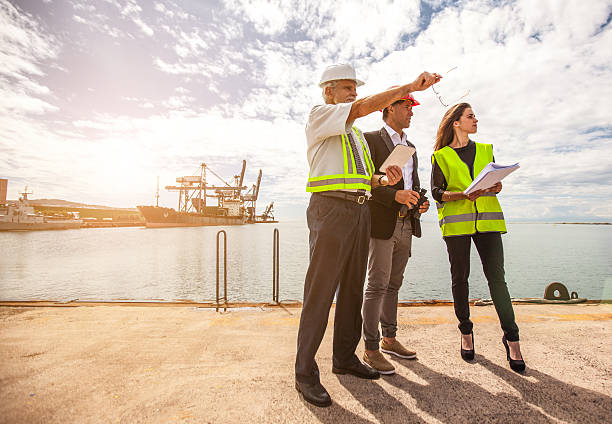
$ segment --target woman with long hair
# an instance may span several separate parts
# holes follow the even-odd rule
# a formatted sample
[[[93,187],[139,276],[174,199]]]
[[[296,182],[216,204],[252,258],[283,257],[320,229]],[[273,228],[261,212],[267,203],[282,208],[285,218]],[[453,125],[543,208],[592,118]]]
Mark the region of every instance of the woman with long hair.
[[[468,282],[470,267],[470,250],[472,240],[478,251],[494,305],[504,334],[502,340],[512,370],[519,372],[526,368],[520,351],[519,334],[510,297],[504,276],[504,261],[501,234],[507,232],[502,210],[496,196],[502,190],[502,184],[498,183],[493,187],[466,195],[464,191],[487,164],[494,161],[492,145],[471,141],[468,135],[476,133],[478,121],[469,103],[459,103],[448,109],[439,125],[432,160],[431,189],[438,208],[438,219],[447,248],[450,263],[454,306],[461,334],[460,352],[463,359],[468,361],[474,358],[474,347],[473,324],[470,318],[468,295],[469,291]]]

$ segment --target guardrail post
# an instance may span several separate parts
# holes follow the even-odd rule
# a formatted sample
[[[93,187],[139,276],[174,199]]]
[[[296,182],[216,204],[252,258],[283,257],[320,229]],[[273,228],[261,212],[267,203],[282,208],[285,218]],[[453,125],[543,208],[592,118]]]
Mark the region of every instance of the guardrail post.
[[[219,302],[220,298],[219,294],[220,272],[219,274],[220,260],[220,236],[223,235],[223,278],[224,290],[223,294],[224,306],[224,311],[228,310],[227,309],[227,235],[224,229],[217,232],[216,245],[217,250],[216,255],[216,312],[220,311],[219,310]]]

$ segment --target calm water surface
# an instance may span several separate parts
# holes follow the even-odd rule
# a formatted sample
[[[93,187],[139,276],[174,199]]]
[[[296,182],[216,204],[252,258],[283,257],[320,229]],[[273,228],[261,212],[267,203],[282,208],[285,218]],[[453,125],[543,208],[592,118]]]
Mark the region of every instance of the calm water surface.
[[[280,299],[301,301],[304,277],[308,262],[308,231],[304,221],[233,227],[203,227],[158,229],[120,228],[30,232],[0,232],[0,300],[87,300],[148,299],[209,301],[215,299],[216,267],[216,232],[223,228],[228,234],[228,298],[233,301],[272,301],[272,240],[274,227],[280,230]],[[503,236],[507,279],[512,297],[542,297],[546,285],[553,281],[563,282],[569,290],[591,299],[612,299],[612,226],[509,223],[509,233]],[[449,264],[445,247],[435,223],[423,222],[423,237],[413,241],[413,256],[409,261],[399,299],[451,299]],[[490,298],[477,253],[473,247],[469,295],[474,298]]]

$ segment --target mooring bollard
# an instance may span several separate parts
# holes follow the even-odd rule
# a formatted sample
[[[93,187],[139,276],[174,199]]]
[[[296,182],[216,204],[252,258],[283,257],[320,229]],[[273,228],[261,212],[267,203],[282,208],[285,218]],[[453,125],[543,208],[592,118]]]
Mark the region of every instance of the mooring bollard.
[[[273,234],[273,303],[279,304],[279,230],[275,227]]]
[[[570,294],[566,286],[559,282],[552,282],[547,286],[545,290],[544,299],[551,300],[570,300]],[[577,299],[577,294],[576,297]]]
[[[217,232],[216,245],[217,249],[216,256],[216,312],[220,311],[219,310],[219,302],[220,298],[219,293],[219,279],[220,275],[219,271],[220,259],[219,251],[220,245],[220,237],[223,233],[223,275],[224,291],[223,295],[224,305],[224,311],[228,310],[227,309],[227,235],[224,229]]]

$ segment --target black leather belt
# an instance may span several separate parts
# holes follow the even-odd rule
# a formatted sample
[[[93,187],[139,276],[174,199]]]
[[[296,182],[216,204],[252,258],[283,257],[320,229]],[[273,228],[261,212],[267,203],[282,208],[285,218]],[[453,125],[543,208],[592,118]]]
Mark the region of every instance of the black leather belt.
[[[327,197],[331,197],[338,198],[346,200],[353,201],[361,205],[365,203],[368,199],[365,194],[353,193],[334,191],[327,191],[323,192],[318,192],[317,194]]]

